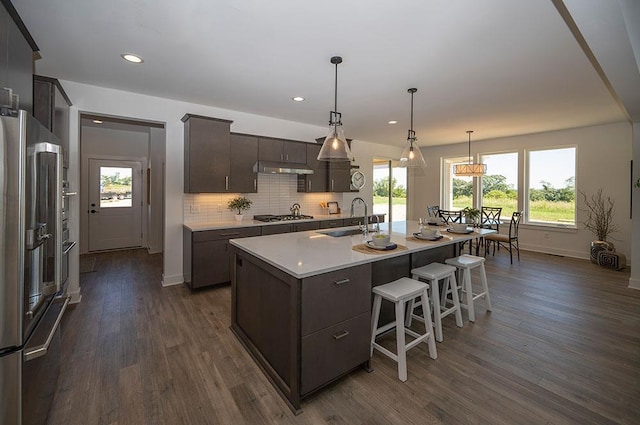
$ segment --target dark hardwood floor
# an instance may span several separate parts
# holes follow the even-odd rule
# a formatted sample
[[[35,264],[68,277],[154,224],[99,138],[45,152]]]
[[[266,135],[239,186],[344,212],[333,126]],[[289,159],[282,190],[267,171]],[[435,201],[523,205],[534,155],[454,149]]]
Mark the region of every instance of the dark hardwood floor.
[[[508,253],[502,250],[486,262],[493,307],[489,314],[479,301],[476,322],[457,329],[453,316],[444,319],[444,342],[437,344],[438,360],[429,359],[426,343],[408,352],[408,382],[398,381],[395,363],[376,352],[372,360],[373,374],[360,369],[303,402],[303,414],[294,416],[228,328],[230,324],[230,286],[191,292],[184,285],[161,288],[161,255],[148,255],[142,250],[97,254],[96,272],[81,274],[82,302],[70,308],[63,320],[61,373],[49,425],[134,424],[444,424],[639,424],[640,416],[640,291],[627,289],[629,274],[605,269],[585,261],[522,251],[520,263],[509,264]]]

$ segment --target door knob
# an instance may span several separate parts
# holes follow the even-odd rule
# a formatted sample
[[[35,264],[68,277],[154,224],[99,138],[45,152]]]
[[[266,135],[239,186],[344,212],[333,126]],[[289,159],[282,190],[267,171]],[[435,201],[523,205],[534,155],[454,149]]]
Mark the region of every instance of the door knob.
[[[93,214],[94,213],[99,213],[99,211],[93,209],[89,211]]]

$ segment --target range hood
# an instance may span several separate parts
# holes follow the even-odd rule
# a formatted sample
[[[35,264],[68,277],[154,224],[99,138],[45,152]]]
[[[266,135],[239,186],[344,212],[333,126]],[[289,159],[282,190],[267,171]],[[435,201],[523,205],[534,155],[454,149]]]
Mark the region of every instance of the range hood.
[[[284,174],[312,174],[315,172],[305,164],[298,164],[279,162],[263,161],[259,161],[254,164],[253,171],[259,173]]]

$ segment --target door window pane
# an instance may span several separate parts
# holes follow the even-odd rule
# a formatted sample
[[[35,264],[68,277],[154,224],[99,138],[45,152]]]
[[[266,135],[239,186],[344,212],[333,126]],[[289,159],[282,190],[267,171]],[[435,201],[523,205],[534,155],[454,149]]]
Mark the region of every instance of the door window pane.
[[[100,167],[100,208],[121,207],[132,207],[132,167]]]
[[[528,152],[528,222],[534,223],[576,226],[575,195],[576,147],[533,151]]]
[[[510,153],[481,155],[482,162],[486,164],[490,173],[482,177],[482,197],[481,206],[488,207],[502,207],[502,217],[510,217],[512,212],[518,211],[518,155],[515,151]]]

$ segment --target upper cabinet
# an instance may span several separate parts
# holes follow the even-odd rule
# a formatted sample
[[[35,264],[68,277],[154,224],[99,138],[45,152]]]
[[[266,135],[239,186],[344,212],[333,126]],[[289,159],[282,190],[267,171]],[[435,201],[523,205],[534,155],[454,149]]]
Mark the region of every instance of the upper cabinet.
[[[229,184],[230,192],[253,193],[257,192],[257,174],[254,170],[254,166],[258,158],[258,138],[254,136],[232,133],[230,137],[230,175]]]
[[[307,152],[306,143],[290,141],[272,138],[260,137],[258,141],[258,156],[261,161],[267,161],[291,163],[306,164],[307,162]]]
[[[68,168],[69,127],[69,117],[71,102],[64,90],[57,79],[37,75],[33,75],[33,115],[37,119],[54,134],[60,139],[63,149],[64,166]]]
[[[321,145],[308,143],[306,147],[307,151],[307,166],[313,170],[313,174],[298,175],[298,192],[327,192],[327,162],[323,161],[318,161],[317,157],[321,149]]]
[[[17,97],[18,108],[33,113],[32,103],[33,99],[32,79],[33,69],[33,52],[39,50],[11,2],[3,2],[0,6],[0,89],[8,88],[12,90],[12,94]],[[1,98],[4,107],[8,91],[3,91]]]
[[[252,171],[258,155],[258,142],[257,137],[230,133],[231,121],[188,114],[181,119],[184,123],[184,193],[246,193],[257,192],[257,175]]]
[[[229,191],[230,167],[230,129],[231,121],[188,114],[181,119],[184,123],[184,193],[216,193]]]

